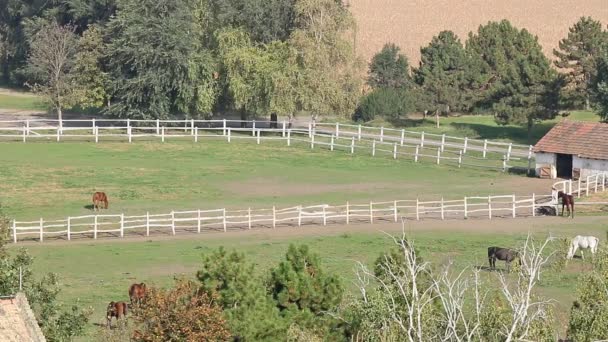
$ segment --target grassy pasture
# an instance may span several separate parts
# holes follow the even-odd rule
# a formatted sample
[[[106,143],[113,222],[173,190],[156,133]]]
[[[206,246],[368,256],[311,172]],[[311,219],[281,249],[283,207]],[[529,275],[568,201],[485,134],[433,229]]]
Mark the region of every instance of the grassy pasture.
[[[45,111],[47,108],[40,100],[37,96],[30,95],[26,93],[17,95],[7,94],[0,93],[0,109],[24,110],[35,111]]]

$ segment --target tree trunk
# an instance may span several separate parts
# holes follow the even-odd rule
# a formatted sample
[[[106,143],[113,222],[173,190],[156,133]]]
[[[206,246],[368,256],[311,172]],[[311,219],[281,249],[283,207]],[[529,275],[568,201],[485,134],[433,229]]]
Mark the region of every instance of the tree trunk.
[[[585,96],[585,110],[589,111],[590,109],[591,111],[590,101],[590,97],[588,93]]]
[[[57,108],[57,112],[59,127],[61,130],[63,127],[62,116],[62,112],[61,105],[58,105]]]
[[[527,139],[529,144],[533,144],[532,140],[532,136],[533,120],[528,120],[527,127]]]

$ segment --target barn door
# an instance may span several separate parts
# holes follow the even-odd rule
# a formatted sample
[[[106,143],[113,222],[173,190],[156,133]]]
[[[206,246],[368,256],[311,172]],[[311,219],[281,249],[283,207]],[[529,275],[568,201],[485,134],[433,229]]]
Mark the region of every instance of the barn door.
[[[572,173],[573,159],[572,155],[566,154],[557,154],[557,163],[556,167],[557,173],[557,177],[562,178],[568,179],[572,178]]]

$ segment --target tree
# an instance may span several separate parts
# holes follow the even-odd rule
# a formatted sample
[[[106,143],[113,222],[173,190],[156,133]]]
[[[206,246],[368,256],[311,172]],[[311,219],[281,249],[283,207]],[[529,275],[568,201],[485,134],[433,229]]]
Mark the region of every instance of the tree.
[[[205,47],[207,13],[204,4],[189,0],[126,0],[121,2],[115,18],[111,19],[108,25],[107,35],[112,38],[107,48],[108,67],[112,80],[112,104],[106,113],[120,117],[154,119],[164,119],[175,116],[198,117],[209,114],[217,98],[217,83],[213,76],[216,69],[216,63],[210,50]]]
[[[584,103],[585,109],[590,110],[590,101],[591,83],[597,72],[597,64],[602,46],[608,39],[608,33],[603,31],[601,23],[592,19],[591,17],[581,17],[578,22],[569,28],[568,36],[559,42],[559,50],[552,51],[557,58],[555,64],[558,68],[562,69],[566,76],[566,85],[567,97],[572,98],[571,102],[575,105]]]
[[[78,104],[85,108],[97,108],[102,107],[107,99],[108,94],[106,90],[109,85],[109,79],[107,73],[102,70],[102,59],[105,48],[105,44],[103,41],[103,36],[100,28],[96,26],[91,26],[83,35],[79,40],[79,49],[75,56],[74,74],[80,89]]]
[[[213,298],[206,293],[200,290],[196,283],[186,280],[178,280],[174,287],[168,290],[164,290],[151,287],[147,290],[146,301],[143,306],[134,310],[134,318],[138,325],[138,329],[133,336],[133,340],[142,342],[169,341],[229,341],[230,334],[223,319],[221,308],[215,304]]]
[[[559,101],[559,90],[561,86],[561,80],[550,66],[549,62],[538,43],[537,38],[525,30],[519,30],[511,25],[508,21],[504,20],[500,22],[492,22],[480,27],[476,35],[470,33],[466,48],[470,54],[479,57],[481,74],[483,78],[481,90],[484,98],[476,105],[487,108],[492,108],[498,124],[517,124],[527,126],[529,135],[535,122],[554,118],[557,114]]]
[[[318,114],[332,113],[342,117],[351,116],[358,103],[361,86],[359,63],[355,56],[351,41],[347,38],[354,25],[354,21],[350,13],[338,0],[297,0],[295,4],[295,20],[296,28],[292,33],[289,39],[289,43],[297,52],[297,62],[299,73],[296,79],[296,88],[298,96],[298,109],[309,113]]]
[[[394,44],[385,44],[381,51],[376,54],[372,59],[369,66],[368,78],[367,83],[373,88],[404,88],[411,84],[411,80],[409,73],[409,66],[407,58],[405,55],[399,53],[400,49]]]
[[[77,48],[77,37],[72,26],[60,26],[55,20],[43,24],[41,28],[29,38],[30,50],[27,67],[29,74],[33,76],[35,81],[30,87],[36,93],[43,97],[52,107],[56,111],[60,127],[62,127],[62,110],[74,106],[77,102],[78,87],[74,77],[73,70]]]
[[[467,98],[469,82],[467,78],[469,69],[469,59],[465,50],[458,37],[452,31],[441,31],[439,35],[434,37],[428,46],[421,49],[421,60],[419,68],[415,69],[414,76],[416,82],[430,98],[430,102],[427,109],[435,110],[449,113],[452,110],[468,111],[470,108],[470,104]]]
[[[604,122],[608,121],[608,42],[602,56],[600,56],[598,63],[598,72],[593,84],[593,101],[599,115]]]
[[[373,91],[361,99],[361,102],[355,112],[353,119],[359,121],[370,121],[377,117],[383,117],[389,119],[397,119],[413,110],[413,106],[408,94],[405,90],[392,88],[381,88]]]

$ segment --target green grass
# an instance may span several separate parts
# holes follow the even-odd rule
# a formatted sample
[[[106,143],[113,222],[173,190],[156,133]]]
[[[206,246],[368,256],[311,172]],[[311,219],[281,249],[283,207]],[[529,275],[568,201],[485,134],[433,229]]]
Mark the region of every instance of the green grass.
[[[90,214],[91,195],[95,191],[106,191],[110,200],[110,213],[163,213],[171,210],[262,207],[307,204],[358,202],[401,199],[436,199],[442,196],[452,198],[467,195],[546,193],[549,186],[545,181],[497,172],[451,167],[430,162],[416,163],[410,160],[360,154],[351,155],[345,152],[315,149],[311,151],[306,145],[288,147],[278,143],[265,142],[258,146],[249,142],[233,141],[230,145],[224,141],[204,140],[197,144],[190,142],[160,143],[156,142],[116,143],[0,143],[0,200],[7,214],[20,220],[53,219]]]
[[[26,110],[35,111],[45,111],[47,108],[45,104],[41,102],[39,98],[34,96],[22,95],[14,95],[0,94],[0,109]]]
[[[307,244],[314,252],[319,254],[326,269],[339,276],[351,294],[356,295],[354,270],[357,261],[370,265],[378,255],[390,248],[392,243],[386,235],[377,231],[367,232],[353,225],[348,233],[330,228],[310,234],[298,233],[294,236],[282,229],[278,237],[274,231],[258,231],[251,235],[232,234],[222,235],[197,235],[178,240],[144,241],[107,241],[95,243],[55,244],[29,245],[28,249],[35,258],[35,273],[55,272],[60,274],[62,289],[60,300],[66,303],[73,303],[78,300],[82,306],[92,306],[95,311],[92,324],[103,321],[105,304],[112,300],[128,300],[127,289],[131,283],[142,281],[159,286],[171,285],[174,276],[193,277],[200,265],[201,256],[222,246],[244,253],[250,261],[256,263],[258,272],[265,272],[281,260],[290,243]],[[486,231],[469,232],[460,228],[450,232],[445,230],[449,223],[429,222],[410,233],[423,257],[438,267],[453,259],[456,271],[464,267],[487,266],[487,246],[492,245],[516,247],[525,239],[525,233],[496,233],[490,229]],[[558,274],[550,272],[544,274],[539,288],[540,294],[557,300],[557,315],[560,320],[565,320],[577,285],[577,280],[581,267],[590,267],[579,260],[573,260],[564,273]],[[605,229],[600,219],[588,219],[574,226],[570,226],[570,221],[554,219],[548,223],[543,219],[539,219],[529,226],[542,240],[550,232],[555,236],[571,236],[578,233],[594,234],[603,238]],[[485,279],[489,284],[498,282],[493,273],[484,272]],[[382,227],[396,234],[399,230],[397,224]],[[470,221],[471,225],[484,225],[488,221]],[[531,221],[511,221],[515,224],[525,224]],[[435,229],[442,224],[443,230]],[[504,263],[500,262],[499,267],[504,267]],[[89,332],[95,328],[91,324]]]
[[[401,120],[394,122],[390,122],[380,119],[365,123],[366,125],[405,128],[409,130],[425,132],[455,136],[511,142],[522,144],[534,144],[543,136],[558,122],[564,118],[559,116],[555,119],[536,124],[533,128],[530,142],[526,127],[514,125],[499,126],[491,115],[466,115],[457,117],[440,117],[440,127],[436,128],[434,117],[430,117],[424,120],[413,119]],[[572,111],[567,120],[587,121],[591,121],[595,122],[599,121],[599,116],[593,112],[585,111]]]

